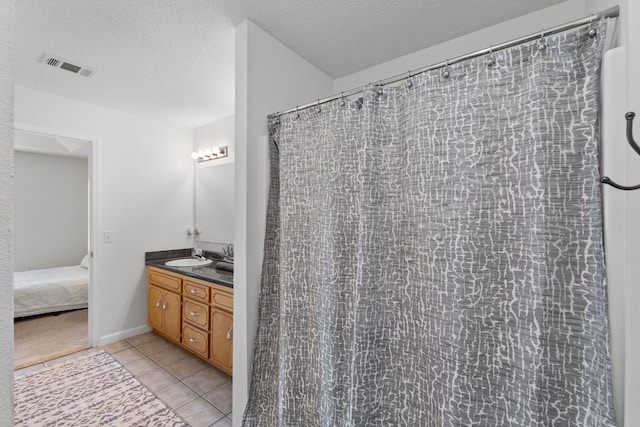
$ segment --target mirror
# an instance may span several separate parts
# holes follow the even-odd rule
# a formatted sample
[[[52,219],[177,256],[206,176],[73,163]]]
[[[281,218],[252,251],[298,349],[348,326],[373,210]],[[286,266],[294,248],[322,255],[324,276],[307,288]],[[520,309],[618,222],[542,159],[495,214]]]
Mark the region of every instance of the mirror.
[[[196,227],[200,230],[200,234],[195,237],[197,242],[216,243],[224,245],[233,244],[234,237],[233,233],[234,223],[233,219],[234,207],[234,163],[204,167],[198,163],[196,167]]]
[[[235,119],[233,115],[194,129],[194,151],[206,150],[216,147],[227,147],[227,157],[202,162],[194,161],[195,167],[195,220],[194,224],[199,233],[194,237],[198,246],[208,250],[220,251],[223,247],[234,244],[234,171],[235,149]]]

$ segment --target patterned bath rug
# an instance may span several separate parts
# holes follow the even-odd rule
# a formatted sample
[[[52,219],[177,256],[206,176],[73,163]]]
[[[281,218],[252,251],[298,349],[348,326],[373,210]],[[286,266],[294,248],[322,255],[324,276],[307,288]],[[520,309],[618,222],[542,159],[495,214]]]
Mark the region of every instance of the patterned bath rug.
[[[173,412],[104,350],[89,355],[22,375],[15,379],[14,388],[14,420],[15,426],[146,426],[189,426],[180,417]]]

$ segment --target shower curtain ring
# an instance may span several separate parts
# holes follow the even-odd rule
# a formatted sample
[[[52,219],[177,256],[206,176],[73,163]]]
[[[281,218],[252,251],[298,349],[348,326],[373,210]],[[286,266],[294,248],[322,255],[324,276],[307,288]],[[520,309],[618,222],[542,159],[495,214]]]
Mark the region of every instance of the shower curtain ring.
[[[346,101],[344,97],[344,92],[341,92],[340,99],[340,104],[341,106],[345,106],[346,105]]]
[[[445,65],[445,69],[442,74],[443,77],[445,78],[449,78],[450,74],[449,70],[448,72],[449,63],[449,59],[447,57]]]
[[[412,81],[410,80],[411,76],[411,70],[409,70],[407,75],[406,86],[409,88],[411,88],[413,85]]]
[[[544,40],[545,31],[544,28],[541,30],[540,37],[540,43],[538,47],[539,50],[541,51],[545,50],[547,46]]]
[[[380,96],[383,94],[382,83],[382,82],[383,81],[379,80],[376,91],[377,95]]]
[[[597,34],[597,30],[591,27],[593,22],[594,22],[597,15],[593,14],[590,15],[589,27],[588,36],[592,38]]]
[[[487,61],[487,65],[490,67],[494,65],[495,64],[495,60],[493,56],[492,55],[492,45],[490,45],[489,50],[489,55]]]

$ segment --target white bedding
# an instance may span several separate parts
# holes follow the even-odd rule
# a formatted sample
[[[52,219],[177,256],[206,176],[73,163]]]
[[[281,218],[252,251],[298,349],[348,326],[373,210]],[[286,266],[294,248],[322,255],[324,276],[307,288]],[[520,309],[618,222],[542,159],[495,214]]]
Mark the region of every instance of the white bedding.
[[[84,308],[88,307],[88,270],[78,265],[35,270],[14,273],[14,317],[21,317],[53,312]]]

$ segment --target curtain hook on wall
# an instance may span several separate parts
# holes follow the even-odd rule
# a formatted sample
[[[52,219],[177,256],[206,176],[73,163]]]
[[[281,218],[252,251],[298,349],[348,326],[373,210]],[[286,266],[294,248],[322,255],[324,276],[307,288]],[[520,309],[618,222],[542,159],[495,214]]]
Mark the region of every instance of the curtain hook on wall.
[[[635,152],[640,155],[640,146],[636,142],[633,136],[633,121],[635,117],[635,112],[628,112],[625,114],[626,124],[626,132],[627,140],[628,144],[632,147]],[[610,185],[617,189],[624,190],[635,190],[640,189],[640,185],[626,186],[618,184],[612,180],[608,176],[604,176],[599,179],[601,183]]]

